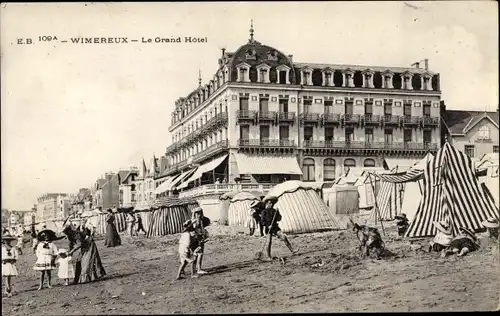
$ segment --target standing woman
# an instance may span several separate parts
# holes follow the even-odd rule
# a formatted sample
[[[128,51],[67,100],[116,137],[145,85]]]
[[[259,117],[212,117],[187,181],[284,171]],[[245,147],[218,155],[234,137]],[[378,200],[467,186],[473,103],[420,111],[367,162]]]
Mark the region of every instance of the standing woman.
[[[128,227],[127,228],[129,232],[130,236],[131,237],[132,237],[136,234],[134,234],[134,229],[136,220],[133,214],[133,211],[131,211],[127,213],[127,219],[126,219]]]
[[[107,224],[106,231],[105,246],[108,247],[115,247],[121,245],[121,239],[119,234],[118,233],[115,223],[115,217],[111,209],[107,209],[108,215],[107,213],[106,220]]]

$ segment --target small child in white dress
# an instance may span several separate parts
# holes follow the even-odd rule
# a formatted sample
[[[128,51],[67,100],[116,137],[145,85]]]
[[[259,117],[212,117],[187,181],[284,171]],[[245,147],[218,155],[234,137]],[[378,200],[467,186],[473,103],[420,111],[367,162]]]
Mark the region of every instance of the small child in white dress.
[[[11,246],[11,242],[17,239],[8,233],[2,236],[2,254],[1,252],[2,258],[2,275],[6,280],[6,287],[5,292],[8,298],[12,296],[12,277],[17,276],[18,274],[16,264],[18,257],[18,253],[16,247]]]
[[[54,232],[49,230],[44,230],[38,234],[37,238],[39,242],[36,248],[36,252],[37,260],[33,269],[41,272],[40,283],[38,290],[41,290],[43,287],[45,274],[47,276],[48,282],[47,288],[52,288],[51,281],[51,270],[56,268],[55,263],[58,251],[56,245],[51,242],[56,239]]]
[[[195,262],[195,257],[196,255],[192,249],[192,243],[194,235],[194,228],[190,220],[189,220],[184,223],[184,230],[180,237],[179,244],[180,267],[179,268],[176,279],[178,280],[182,278],[182,275],[187,264]]]
[[[58,277],[61,279],[65,280],[65,286],[69,285],[69,280],[75,278],[75,274],[73,265],[71,261],[72,257],[68,255],[68,251],[64,249],[60,249],[59,252],[59,257],[56,262],[57,262],[59,266],[58,273]]]

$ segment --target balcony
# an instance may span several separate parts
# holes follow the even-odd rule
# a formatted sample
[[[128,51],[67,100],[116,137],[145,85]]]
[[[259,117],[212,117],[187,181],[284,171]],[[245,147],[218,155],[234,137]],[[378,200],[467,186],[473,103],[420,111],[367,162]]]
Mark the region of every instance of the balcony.
[[[344,124],[358,124],[360,121],[360,117],[362,117],[358,114],[343,114],[343,120]]]
[[[256,111],[248,110],[238,110],[236,114],[236,117],[238,122],[243,121],[255,121],[257,113]]]
[[[337,142],[330,140],[304,140],[303,144],[304,148],[342,148],[345,146],[345,142],[337,141]]]
[[[278,115],[278,122],[289,122],[293,123],[294,122],[296,117],[295,114],[297,113],[293,112],[279,112]]]
[[[338,124],[340,121],[340,116],[339,114],[327,113],[325,114],[323,114],[322,117],[323,125]]]
[[[178,150],[178,145],[176,141],[175,143],[174,143],[170,145],[166,148],[166,155],[168,155],[174,153]]]
[[[383,117],[383,121],[384,125],[399,125],[400,123],[400,116],[388,115],[384,115]]]
[[[365,114],[363,117],[363,121],[365,125],[378,125],[380,122],[380,116],[378,115],[369,114]]]
[[[279,148],[296,147],[295,142],[293,139],[239,139],[238,142],[238,146],[241,147],[245,147],[268,148],[274,148],[278,147]]]
[[[199,152],[193,156],[193,163],[197,163],[211,156],[219,153],[223,151],[228,149],[229,144],[227,140],[223,140],[216,143]]]
[[[306,112],[300,114],[300,120],[301,124],[318,124],[320,121],[320,114],[318,113],[310,113]]]
[[[259,111],[258,114],[258,122],[275,122],[276,120],[276,115],[277,113],[273,111]]]
[[[227,192],[238,191],[260,193],[265,196],[270,190],[270,189],[276,185],[275,183],[247,183],[245,184],[208,184],[193,188],[179,193],[179,198],[190,198],[207,195],[219,195],[223,194]]]
[[[408,116],[406,115],[402,117],[403,125],[404,126],[418,126],[420,123],[420,117],[412,116]]]
[[[352,149],[366,150],[368,149],[379,150],[385,150],[389,149],[398,150],[438,150],[438,144],[434,143],[416,143],[412,142],[400,143],[371,142],[363,141],[347,141],[315,140],[304,140],[303,145],[305,149]]]
[[[435,117],[426,116],[422,117],[422,126],[425,127],[435,127],[439,126],[439,117]]]

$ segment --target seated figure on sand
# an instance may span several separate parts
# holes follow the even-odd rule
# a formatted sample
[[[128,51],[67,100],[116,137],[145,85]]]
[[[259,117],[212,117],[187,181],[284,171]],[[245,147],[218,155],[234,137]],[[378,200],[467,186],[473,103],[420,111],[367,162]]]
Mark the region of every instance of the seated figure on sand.
[[[459,230],[460,234],[452,239],[447,249],[444,250],[441,256],[445,257],[449,254],[456,254],[459,256],[464,256],[469,252],[478,250],[480,247],[478,239],[472,231],[462,226]]]
[[[434,226],[437,228],[437,232],[433,240],[429,243],[429,247],[428,252],[441,252],[445,250],[449,246],[451,241],[452,241],[453,237],[450,226],[447,221],[442,221],[438,222],[434,222]]]
[[[356,234],[360,242],[359,249],[362,252],[363,256],[369,256],[371,252],[375,255],[376,259],[380,259],[383,253],[385,245],[379,232],[377,228],[370,227],[365,225],[360,225],[351,221],[353,225],[353,230]]]

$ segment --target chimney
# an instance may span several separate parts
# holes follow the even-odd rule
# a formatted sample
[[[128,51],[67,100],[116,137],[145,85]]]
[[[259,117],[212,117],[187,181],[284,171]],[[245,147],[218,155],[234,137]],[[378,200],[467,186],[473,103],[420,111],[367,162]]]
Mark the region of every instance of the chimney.
[[[420,62],[416,62],[411,65],[411,66],[416,68],[419,69],[420,67]]]
[[[224,57],[226,49],[224,48],[221,49],[222,53],[222,57]]]
[[[292,61],[293,63],[293,55],[288,55],[288,57],[291,63]]]
[[[429,70],[429,65],[428,61],[430,61],[428,59],[424,59],[424,68],[425,70]]]

